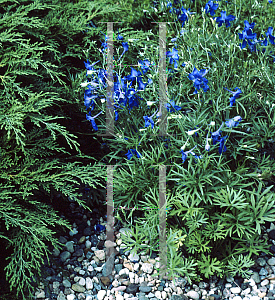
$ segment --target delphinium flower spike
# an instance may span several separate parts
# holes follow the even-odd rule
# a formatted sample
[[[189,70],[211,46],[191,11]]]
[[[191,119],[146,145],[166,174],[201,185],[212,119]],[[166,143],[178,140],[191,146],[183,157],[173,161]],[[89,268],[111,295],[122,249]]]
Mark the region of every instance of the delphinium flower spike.
[[[96,116],[93,117],[89,115],[86,115],[86,119],[90,121],[95,131],[99,130],[98,129],[97,125],[96,124],[94,119],[104,111],[99,112]]]

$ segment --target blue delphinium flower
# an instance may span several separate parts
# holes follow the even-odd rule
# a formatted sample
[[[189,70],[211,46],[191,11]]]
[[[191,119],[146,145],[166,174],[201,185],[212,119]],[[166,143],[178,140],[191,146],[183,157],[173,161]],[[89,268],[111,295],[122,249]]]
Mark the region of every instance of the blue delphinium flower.
[[[137,81],[138,83],[138,90],[144,90],[147,85],[147,83],[143,83],[142,78],[138,77]]]
[[[191,156],[192,154],[196,159],[200,159],[204,156],[203,155],[199,155],[199,156],[194,153],[195,152],[190,151]],[[196,163],[196,162],[195,161],[195,163]]]
[[[265,33],[268,38],[269,38],[269,42],[273,45],[275,45],[275,37],[273,36],[272,35],[273,27],[269,27],[266,33]],[[263,40],[263,45],[267,46],[268,40],[267,42],[267,38],[265,38],[264,42]]]
[[[165,104],[165,108],[166,107],[168,112],[173,112],[181,110],[181,107],[176,105],[175,106],[175,101],[171,100],[170,103]]]
[[[237,87],[236,86],[235,91],[237,88],[237,91],[235,92],[231,91],[226,88],[223,89],[226,89],[228,91],[234,95],[230,98],[230,107],[232,107],[235,102],[235,99],[239,97],[239,95],[243,92]]]
[[[140,66],[143,73],[144,74],[148,71],[150,64],[151,63],[147,60],[139,60],[138,63],[139,67]]]
[[[220,27],[224,24],[222,23],[225,23],[227,28],[228,27],[231,25],[230,22],[231,21],[235,20],[235,16],[231,15],[226,16],[226,11],[222,11],[221,13],[221,17],[217,17],[216,20],[217,23],[219,23],[218,27]]]
[[[217,9],[219,5],[219,4],[216,3],[215,5],[212,0],[211,0],[206,3],[208,4],[206,4],[204,9],[205,9],[206,14],[210,12],[210,15],[213,16],[215,15],[215,10],[217,10]]]
[[[219,146],[219,154],[222,154],[222,152],[226,152],[227,149],[225,143],[227,136],[220,138],[219,143],[220,143]]]
[[[206,75],[209,70],[203,69],[199,71],[198,71],[195,66],[193,72],[188,75],[188,78],[194,82],[194,86],[196,90],[195,91],[193,94],[197,94],[199,89],[202,87],[205,93],[209,88],[208,84],[207,86],[208,81],[204,76]],[[204,86],[204,87],[202,86],[203,84]]]
[[[153,115],[149,117],[147,116],[143,116],[143,117],[145,121],[145,128],[149,127],[151,123],[151,127],[153,130],[154,126],[154,123],[153,118],[157,112],[158,111],[157,109]]]
[[[239,116],[237,116],[233,118],[228,120],[228,121],[225,122],[225,125],[230,128],[235,127],[239,125],[239,122],[243,121],[241,120],[243,119]]]
[[[182,22],[182,27],[184,26],[186,21],[188,21],[188,15],[194,14],[197,12],[192,12],[191,14],[190,9],[190,7],[187,11],[186,9],[182,7],[181,10],[182,12],[183,13],[178,16],[178,20]]]
[[[252,29],[254,28],[255,24],[255,22],[254,22],[250,24],[249,23],[246,19],[244,22],[244,29],[241,34],[239,32],[239,39],[243,40],[241,44],[240,43],[240,48],[242,49],[246,47],[248,44],[248,46],[251,51],[252,52],[256,52],[256,44],[262,42],[263,42],[262,45],[266,43],[266,41],[260,41],[256,39],[257,34],[256,33],[252,33]]]
[[[141,76],[141,72],[136,70],[135,69],[131,67],[131,74],[127,76],[124,77],[128,80],[131,80],[131,83],[140,76]]]
[[[185,146],[182,147],[180,151],[182,155],[182,162],[184,163],[187,158],[188,153],[190,153],[194,156],[196,157],[194,158],[201,159],[202,157],[202,155],[198,156],[192,151],[198,146],[196,144],[196,146],[191,149],[192,150],[186,151],[185,152],[182,148]]]
[[[99,130],[98,129],[97,125],[96,124],[94,119],[100,114],[104,111],[99,112],[96,116],[92,117],[89,112],[89,115],[86,114],[86,119],[90,121],[95,131]]]
[[[178,49],[177,51],[174,47],[171,53],[169,50],[166,54],[169,58],[170,56],[170,60],[169,62],[171,65],[174,61],[174,68],[177,68],[178,66],[179,55],[178,54]]]
[[[123,40],[124,39],[123,36],[120,35],[119,30],[118,33],[117,40]]]
[[[131,160],[132,157],[135,153],[137,156],[137,158],[140,158],[141,156],[137,151],[136,149],[129,149],[127,153],[128,154],[124,154],[126,155],[128,160]]]
[[[213,139],[213,145],[214,145],[220,140],[221,136],[221,129],[222,127],[224,122],[223,121],[219,129],[211,134],[211,138]]]
[[[272,0],[268,0],[268,1],[271,5],[273,2]]]

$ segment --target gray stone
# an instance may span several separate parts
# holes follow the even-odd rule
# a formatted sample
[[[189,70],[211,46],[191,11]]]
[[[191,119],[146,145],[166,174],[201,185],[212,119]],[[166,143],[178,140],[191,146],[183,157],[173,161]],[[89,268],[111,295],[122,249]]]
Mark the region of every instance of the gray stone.
[[[271,257],[273,258],[268,259],[267,263],[271,266],[274,266],[275,264],[275,257]]]
[[[87,259],[91,259],[93,257],[93,253],[89,251],[86,253],[86,257]]]
[[[260,269],[259,275],[263,276],[267,276],[268,275],[268,271],[266,269],[262,268],[261,267],[261,271]],[[255,282],[256,282],[256,281],[255,280]]]
[[[79,257],[83,255],[84,253],[83,249],[79,248],[81,249],[77,249],[74,253],[73,256],[75,256]]]
[[[260,257],[255,261],[260,265],[258,266],[261,266],[262,267],[266,265],[266,260],[264,258]]]
[[[116,272],[117,273],[118,273],[122,270],[123,266],[122,264],[115,264],[115,267],[114,265]]]
[[[79,293],[85,292],[85,290],[84,286],[82,286],[77,283],[72,285],[72,290],[76,292],[81,292]]]
[[[114,253],[111,253],[103,267],[102,272],[103,276],[107,277],[108,276],[112,274],[112,270],[114,269],[114,265],[115,255]]]
[[[72,241],[68,241],[70,242],[67,242],[65,246],[68,252],[69,251],[71,253],[75,252],[74,251],[74,249],[73,245],[74,247],[74,242]]]
[[[147,286],[140,286],[139,289],[139,291],[146,293],[147,293],[151,292],[152,288],[153,287]]]
[[[45,292],[43,291],[41,292],[38,294],[37,294],[36,298],[38,299],[45,298]]]
[[[69,280],[68,279],[64,279],[62,283],[64,287],[70,288],[71,286],[71,284]]]
[[[71,253],[67,251],[65,251],[61,253],[60,256],[61,261],[64,262],[69,258],[71,257]]]
[[[59,250],[54,248],[52,252],[52,253],[54,257],[58,257],[60,255],[60,251]]]
[[[92,231],[91,227],[87,227],[83,230],[83,234],[86,236],[91,236],[92,235]]]
[[[62,244],[66,244],[67,240],[65,237],[61,236],[60,236],[58,240],[58,242],[60,242]]]
[[[67,298],[62,291],[58,294],[57,300],[67,300]]]

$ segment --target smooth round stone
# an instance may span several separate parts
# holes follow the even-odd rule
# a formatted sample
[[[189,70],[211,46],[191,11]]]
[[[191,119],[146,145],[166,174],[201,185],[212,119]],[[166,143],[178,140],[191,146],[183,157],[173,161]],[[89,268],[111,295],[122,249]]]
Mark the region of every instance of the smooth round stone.
[[[84,278],[80,278],[80,280],[78,282],[79,285],[84,286],[86,283]]]
[[[140,292],[148,293],[151,292],[152,288],[153,287],[145,286],[140,286],[139,289]]]
[[[199,300],[200,296],[199,295],[196,291],[189,291],[187,294],[188,297],[194,300]]]
[[[267,263],[271,266],[274,266],[275,264],[275,257],[271,257],[273,258],[268,259]]]
[[[64,287],[70,288],[71,286],[71,282],[67,279],[65,279],[65,281],[64,279],[62,283]]]
[[[100,290],[97,295],[98,300],[103,300],[106,294],[106,291],[104,290]]]
[[[269,280],[267,279],[266,279],[261,282],[261,286],[264,286],[269,284]]]
[[[242,297],[238,296],[234,296],[232,300],[243,300]]]
[[[86,238],[87,237],[83,236],[79,239],[78,244],[81,244],[85,242],[86,240]]]
[[[233,294],[237,294],[241,293],[241,288],[237,287],[231,287],[230,290]]]
[[[82,286],[78,284],[74,284],[73,283],[72,288],[73,291],[83,293],[85,290],[86,289]]]

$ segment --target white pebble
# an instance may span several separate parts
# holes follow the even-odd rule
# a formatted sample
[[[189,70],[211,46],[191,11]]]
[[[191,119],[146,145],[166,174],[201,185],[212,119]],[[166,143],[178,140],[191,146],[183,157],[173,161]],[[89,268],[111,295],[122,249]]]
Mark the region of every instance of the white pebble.
[[[233,294],[239,294],[241,291],[242,290],[238,287],[231,287],[230,290]]]
[[[188,297],[192,299],[197,300],[200,298],[199,294],[195,291],[189,291],[187,294]]]
[[[261,286],[264,286],[269,284],[269,280],[267,279],[266,279],[261,282]]]
[[[97,295],[98,300],[103,300],[106,294],[106,290],[100,290]]]
[[[69,294],[71,295],[67,295],[67,300],[74,300],[75,299],[75,295],[73,294]]]
[[[234,296],[232,300],[242,300],[242,297],[238,296]]]
[[[160,291],[156,291],[155,293],[155,297],[159,299],[163,298],[162,297],[162,296]]]

